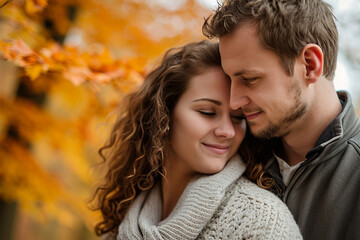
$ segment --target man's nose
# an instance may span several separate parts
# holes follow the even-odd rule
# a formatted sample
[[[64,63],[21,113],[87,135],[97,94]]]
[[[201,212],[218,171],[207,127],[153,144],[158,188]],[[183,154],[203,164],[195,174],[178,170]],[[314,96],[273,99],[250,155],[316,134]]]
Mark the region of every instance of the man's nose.
[[[233,83],[231,84],[230,97],[230,108],[234,110],[238,109],[250,103],[250,100],[248,96],[246,96],[245,91],[245,90],[238,85],[237,85]]]

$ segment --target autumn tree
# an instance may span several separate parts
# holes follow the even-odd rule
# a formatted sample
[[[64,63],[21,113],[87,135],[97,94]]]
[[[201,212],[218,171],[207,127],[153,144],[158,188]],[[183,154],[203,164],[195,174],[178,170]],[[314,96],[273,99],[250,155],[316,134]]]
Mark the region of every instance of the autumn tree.
[[[89,232],[99,216],[89,211],[85,204],[93,181],[90,169],[99,159],[96,151],[104,141],[108,131],[107,123],[112,121],[106,118],[115,108],[125,93],[142,82],[144,77],[167,48],[202,39],[201,28],[203,18],[210,12],[194,0],[182,0],[170,4],[165,1],[115,0],[99,1],[93,0],[14,0],[0,2],[0,55],[2,59],[0,63],[1,84],[0,91],[0,195],[2,209],[18,209],[17,217],[24,220],[22,227],[26,232],[16,231],[15,239],[65,239],[94,238]],[[1,223],[0,233],[3,239],[10,239],[11,227]],[[5,217],[14,216],[14,211]],[[45,225],[46,230],[39,226]]]

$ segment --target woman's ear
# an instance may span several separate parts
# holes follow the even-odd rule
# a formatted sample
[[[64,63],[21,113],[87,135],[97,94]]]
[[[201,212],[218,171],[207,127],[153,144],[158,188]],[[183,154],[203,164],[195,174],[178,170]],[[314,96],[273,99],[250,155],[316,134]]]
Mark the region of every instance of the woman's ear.
[[[316,82],[322,74],[323,70],[323,53],[320,47],[316,44],[308,44],[306,45],[305,45],[300,55],[305,65],[306,69],[305,80],[306,78],[307,84],[307,85]]]

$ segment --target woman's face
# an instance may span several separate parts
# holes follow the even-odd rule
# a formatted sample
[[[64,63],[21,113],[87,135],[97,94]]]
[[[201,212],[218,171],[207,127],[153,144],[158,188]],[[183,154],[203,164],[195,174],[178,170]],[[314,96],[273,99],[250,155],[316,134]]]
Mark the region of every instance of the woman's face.
[[[230,92],[230,81],[219,66],[208,69],[203,73],[192,78],[187,89],[180,98],[174,110],[172,118],[171,135],[171,147],[166,159],[166,167],[169,174],[185,174],[190,176],[197,173],[210,174],[216,173],[223,169],[228,160],[236,153],[239,146],[244,137],[246,127],[245,122],[242,118],[242,113],[238,110],[231,110],[229,106]]]

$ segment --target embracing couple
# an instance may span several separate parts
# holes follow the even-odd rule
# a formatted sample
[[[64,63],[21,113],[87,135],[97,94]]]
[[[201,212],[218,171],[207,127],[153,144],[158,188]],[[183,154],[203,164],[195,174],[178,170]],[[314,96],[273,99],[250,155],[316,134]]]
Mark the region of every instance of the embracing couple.
[[[320,0],[226,0],[204,23],[203,32],[207,37],[219,39],[217,43],[207,40],[171,49],[165,54],[160,65],[149,74],[141,87],[126,97],[119,108],[118,117],[108,142],[100,151],[108,168],[103,184],[98,187],[94,196],[104,219],[94,228],[102,239],[304,239],[360,239],[360,122],[355,113],[349,93],[335,90],[333,80],[337,61],[338,35],[330,5]]]

